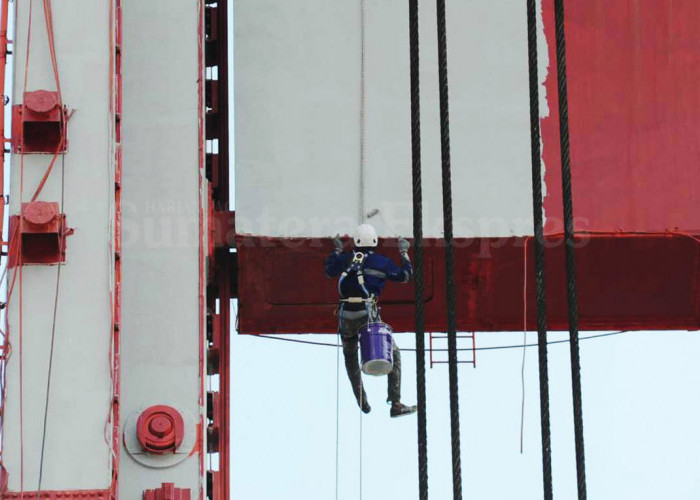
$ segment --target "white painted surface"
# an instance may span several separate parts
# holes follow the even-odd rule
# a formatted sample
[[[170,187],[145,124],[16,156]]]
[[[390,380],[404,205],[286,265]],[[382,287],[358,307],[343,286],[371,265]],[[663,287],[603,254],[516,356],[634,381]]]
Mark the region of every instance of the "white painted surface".
[[[122,268],[123,275],[121,415],[123,419],[136,410],[156,404],[176,406],[199,418],[202,413],[199,403],[201,377],[200,361],[198,209],[199,205],[199,97],[198,29],[200,1],[196,0],[123,0],[123,80],[124,86],[123,135],[123,220],[124,224]],[[174,482],[178,488],[190,488],[194,499],[199,495],[201,480],[198,453],[171,468],[155,469],[138,464],[123,447],[120,459],[120,497],[126,499],[141,498],[143,490],[159,487],[162,482]]]
[[[64,103],[76,110],[69,127],[69,151],[65,158],[65,210],[69,227],[75,228],[75,234],[67,238],[67,263],[62,267],[55,334],[56,338],[47,426],[42,488],[47,490],[108,488],[111,477],[110,451],[104,435],[110,400],[109,347],[111,325],[110,306],[110,202],[113,198],[113,166],[110,155],[109,80],[109,0],[73,0],[67,4],[53,2],[53,18]],[[24,487],[27,492],[37,489],[57,266],[26,266],[23,270],[23,310],[22,347],[23,367]],[[9,489],[20,490],[19,335],[19,288],[16,284],[9,312],[11,351],[7,377],[7,402],[3,433],[3,459],[9,474]],[[41,2],[34,2],[28,90],[55,89],[48,53],[48,46]],[[27,155],[24,161],[24,194],[20,194],[20,157],[13,155],[11,182],[11,214],[19,214],[20,198],[29,201],[49,163],[51,155]],[[14,102],[21,103],[25,72],[28,2],[17,2],[17,34],[14,41]],[[59,159],[38,200],[61,201],[61,163]]]
[[[361,27],[360,0],[236,0],[235,5],[235,73],[236,205],[238,233],[269,236],[331,236],[337,232],[350,234],[359,221]],[[455,236],[503,236],[532,234],[532,218],[526,18],[525,3],[519,0],[447,1],[453,197]],[[381,237],[412,234],[408,7],[405,0],[366,0],[366,130],[365,213],[379,208],[379,214],[366,220],[376,225]],[[425,235],[433,238],[442,235],[442,205],[436,12],[433,0],[420,0],[421,34],[422,149]],[[548,64],[543,31],[540,27],[540,82],[544,81]]]

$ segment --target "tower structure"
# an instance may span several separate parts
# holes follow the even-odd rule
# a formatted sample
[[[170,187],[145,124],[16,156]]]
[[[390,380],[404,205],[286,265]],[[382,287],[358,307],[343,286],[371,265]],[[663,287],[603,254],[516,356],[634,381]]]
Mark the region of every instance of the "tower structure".
[[[214,154],[224,148],[226,91],[226,3],[197,0],[80,0],[69,3],[34,0],[16,2],[3,21],[11,20],[13,61],[10,205],[9,242],[7,324],[3,354],[2,469],[2,499],[31,495],[71,498],[227,498],[227,423],[227,400],[217,392],[229,384],[219,376],[228,356],[221,350],[229,313],[219,314],[218,294],[231,294],[216,283],[218,265],[213,237],[215,204],[211,196],[228,196],[209,181],[214,178],[227,182],[228,157]]]

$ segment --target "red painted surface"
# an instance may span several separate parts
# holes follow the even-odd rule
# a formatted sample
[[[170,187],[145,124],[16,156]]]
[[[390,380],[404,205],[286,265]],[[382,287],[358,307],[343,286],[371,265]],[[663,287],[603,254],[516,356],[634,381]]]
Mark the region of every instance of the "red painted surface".
[[[147,490],[143,492],[143,500],[190,500],[191,496],[190,489],[176,488],[173,483],[162,483],[162,487],[152,490]]]
[[[148,408],[142,412],[137,421],[137,434],[138,440],[143,450],[151,453],[161,455],[174,453],[182,443],[184,436],[184,420],[178,411],[170,406],[162,405],[156,405]]]
[[[23,104],[13,106],[13,153],[20,153],[23,147],[25,153],[40,153],[53,154],[57,151],[62,152],[66,151],[68,143],[65,137],[66,121],[66,109],[60,103],[60,96],[58,92],[42,90],[25,92]]]
[[[198,215],[199,219],[198,230],[198,268],[199,278],[198,282],[199,338],[199,393],[198,402],[201,409],[205,405],[206,397],[205,387],[206,379],[205,365],[206,361],[206,286],[207,282],[206,263],[209,256],[209,248],[207,238],[207,232],[209,228],[207,221],[211,213],[205,206],[210,197],[209,189],[204,180],[206,168],[206,143],[204,79],[206,74],[204,40],[205,36],[204,23],[205,2],[198,0],[197,4],[198,14],[198,65],[200,76],[198,83],[198,107],[197,111],[198,129],[198,176],[199,200]],[[197,445],[200,477],[205,475],[205,451],[202,444],[202,429],[204,425],[204,416],[200,414],[198,425],[198,447]],[[200,500],[204,500],[206,493],[205,485],[200,483],[199,494]],[[169,493],[166,498],[175,498]],[[189,500],[189,489],[185,497]],[[154,496],[152,500],[157,500]]]
[[[655,2],[591,0],[566,4],[567,61],[575,228],[588,233],[577,252],[581,329],[697,329],[700,322],[698,283],[698,241],[694,235],[700,234],[700,114],[700,37],[696,36],[700,18],[700,2],[692,0],[659,1]],[[331,249],[330,241],[288,240],[239,237],[240,327],[241,333],[302,332],[335,332],[335,282],[323,277],[323,259]],[[457,319],[460,330],[498,331],[523,329],[524,238],[460,240],[456,249]],[[563,231],[553,0],[544,0],[543,10],[550,65],[545,87],[550,115],[542,121],[546,192],[545,204],[546,230],[554,247],[547,250],[547,297],[550,329],[567,329],[564,254],[558,235]],[[426,329],[440,332],[446,329],[444,258],[436,240],[430,240],[426,249]],[[413,330],[413,289],[391,283],[382,298],[384,319],[398,331]],[[528,239],[528,328],[535,329],[535,313],[532,241]],[[385,248],[387,255],[397,257],[395,248]]]
[[[120,333],[122,297],[121,293],[122,209],[121,197],[122,169],[121,131],[122,125],[122,62],[121,57],[122,35],[122,21],[121,0],[111,0],[112,28],[110,34],[111,55],[113,71],[110,83],[110,112],[114,125],[115,154],[114,159],[115,166],[114,181],[115,185],[114,196],[114,231],[112,237],[112,250],[114,254],[114,288],[111,293],[112,316],[110,352],[111,400],[110,411],[107,418],[107,424],[111,423],[112,431],[112,481],[110,487],[110,500],[116,500],[119,495],[119,464],[121,449],[120,436],[121,352],[121,338]]]
[[[580,327],[584,330],[619,329],[697,329],[700,320],[698,284],[699,246],[697,239],[682,235],[660,234],[656,235],[588,235],[580,238],[578,251]],[[331,241],[242,238],[239,242],[239,332],[244,333],[329,333],[335,331],[337,320],[334,315],[337,300],[336,281],[324,277],[323,260],[333,250]],[[523,329],[524,238],[497,239],[456,240],[455,254],[458,328],[464,331],[505,331]],[[427,240],[425,250],[426,330],[440,332],[446,329],[444,249],[437,240]],[[546,253],[547,298],[550,329],[567,330],[567,323],[563,242],[560,237],[551,237]],[[389,283],[381,298],[382,316],[396,331],[412,331],[414,318],[413,293],[412,284]],[[527,238],[528,264],[528,328],[536,329],[532,238]],[[396,243],[382,241],[379,251],[398,260]]]
[[[637,0],[566,2],[567,64],[574,209],[577,230],[641,231],[648,232],[671,230],[697,233],[700,228],[700,171],[697,167],[700,157],[700,38],[696,34],[700,20],[700,2],[692,0],[641,2]],[[562,211],[553,0],[544,0],[543,9],[550,65],[546,88],[550,116],[542,121],[543,151],[548,196],[544,199],[549,232],[560,232]]]
[[[6,500],[25,499],[69,500],[79,499],[82,500],[106,500],[110,499],[110,490],[62,490],[60,491],[43,491],[39,492],[33,491],[26,491],[21,493],[8,491],[2,493],[1,497]]]
[[[8,51],[8,38],[7,34],[8,20],[9,0],[0,0],[0,88],[5,88],[6,67]],[[6,334],[2,344],[2,351],[0,354],[0,443],[4,442],[3,432],[5,427],[5,408],[6,394],[7,352],[9,349],[9,336]],[[0,452],[0,491],[5,491],[8,480],[7,473],[3,461],[3,454]],[[4,195],[5,189],[4,177],[5,175],[5,156],[3,153],[0,158],[0,190]],[[4,217],[5,203],[0,203],[0,230],[4,232]],[[2,148],[5,149],[5,128],[4,119],[0,125],[0,138],[2,141]]]
[[[228,88],[228,55],[227,37],[228,27],[227,2],[205,3],[202,31],[205,35],[204,64],[213,74],[216,67],[217,80],[207,80],[201,88],[206,107],[205,133],[202,138],[218,141],[217,153],[206,152],[204,165],[208,186],[208,267],[206,289],[206,323],[207,375],[218,375],[219,391],[206,393],[206,425],[199,426],[202,434],[206,433],[207,444],[206,453],[216,455],[217,470],[206,470],[206,497],[215,500],[227,500],[230,494],[230,455],[229,436],[230,414],[229,360],[230,342],[230,300],[235,293],[231,277],[234,272],[236,254],[229,251],[235,244],[234,213],[229,211],[229,199],[228,184],[229,175]]]
[[[21,239],[21,264],[55,264],[65,261],[66,247],[66,236],[72,234],[72,230],[66,227],[66,216],[59,213],[59,204],[55,202],[36,201],[22,204],[22,225],[19,216],[10,216],[10,223],[9,234],[13,234],[19,230]],[[10,252],[9,267],[14,267],[17,263],[19,241],[15,237],[10,244]]]

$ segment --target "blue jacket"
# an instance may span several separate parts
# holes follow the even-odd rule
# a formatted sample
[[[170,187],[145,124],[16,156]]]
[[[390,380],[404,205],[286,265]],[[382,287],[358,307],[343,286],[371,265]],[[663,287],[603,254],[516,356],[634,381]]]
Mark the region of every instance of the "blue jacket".
[[[360,251],[366,254],[363,270],[365,287],[369,293],[379,297],[385,285],[387,280],[406,283],[412,279],[412,267],[410,260],[402,258],[400,267],[387,257],[379,253],[375,253],[370,249],[358,248],[354,251]],[[335,252],[325,259],[325,272],[328,277],[337,277],[348,268],[353,258],[354,250],[341,253]],[[354,272],[349,274],[343,281],[341,291],[343,298],[354,297],[365,297]]]

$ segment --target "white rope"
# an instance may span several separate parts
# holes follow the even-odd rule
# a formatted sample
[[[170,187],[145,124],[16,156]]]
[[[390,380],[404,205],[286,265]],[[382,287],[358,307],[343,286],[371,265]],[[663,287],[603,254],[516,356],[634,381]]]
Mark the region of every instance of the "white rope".
[[[366,216],[365,209],[365,195],[364,191],[366,158],[366,15],[365,0],[360,0],[361,14],[361,83],[360,94],[361,98],[360,117],[360,223],[364,222]],[[362,499],[362,444],[363,440],[362,425],[363,389],[361,384],[360,391],[360,403],[359,414],[360,418],[359,427],[359,498]]]
[[[527,335],[527,331],[523,331],[523,350],[521,370],[521,389],[522,393],[521,400],[521,411],[520,434],[520,453],[523,454],[524,446],[524,423],[525,401],[525,363],[526,355]]]
[[[363,435],[362,428],[363,430],[362,419],[363,416],[362,407],[364,403],[363,396],[363,389],[361,385],[360,400],[360,409],[359,414],[360,418],[359,433],[359,499],[362,500],[362,492],[363,488],[362,473],[363,466],[362,465],[362,458],[363,452],[362,448],[363,442]]]
[[[364,193],[366,154],[365,148],[366,140],[366,91],[365,80],[366,72],[365,49],[365,30],[366,26],[365,7],[365,0],[360,0],[361,20],[361,67],[360,90],[360,158],[359,181],[359,223],[362,224],[366,218],[365,207],[365,191]]]
[[[527,239],[525,242],[523,277],[523,347],[521,369],[521,399],[520,432],[520,453],[523,454],[524,446],[524,424],[525,402],[525,372],[527,337]]]
[[[337,354],[336,359],[336,437],[335,460],[335,499],[338,500],[339,488],[339,392],[340,388],[339,384],[340,376],[340,333],[338,333],[336,340],[336,350]]]

